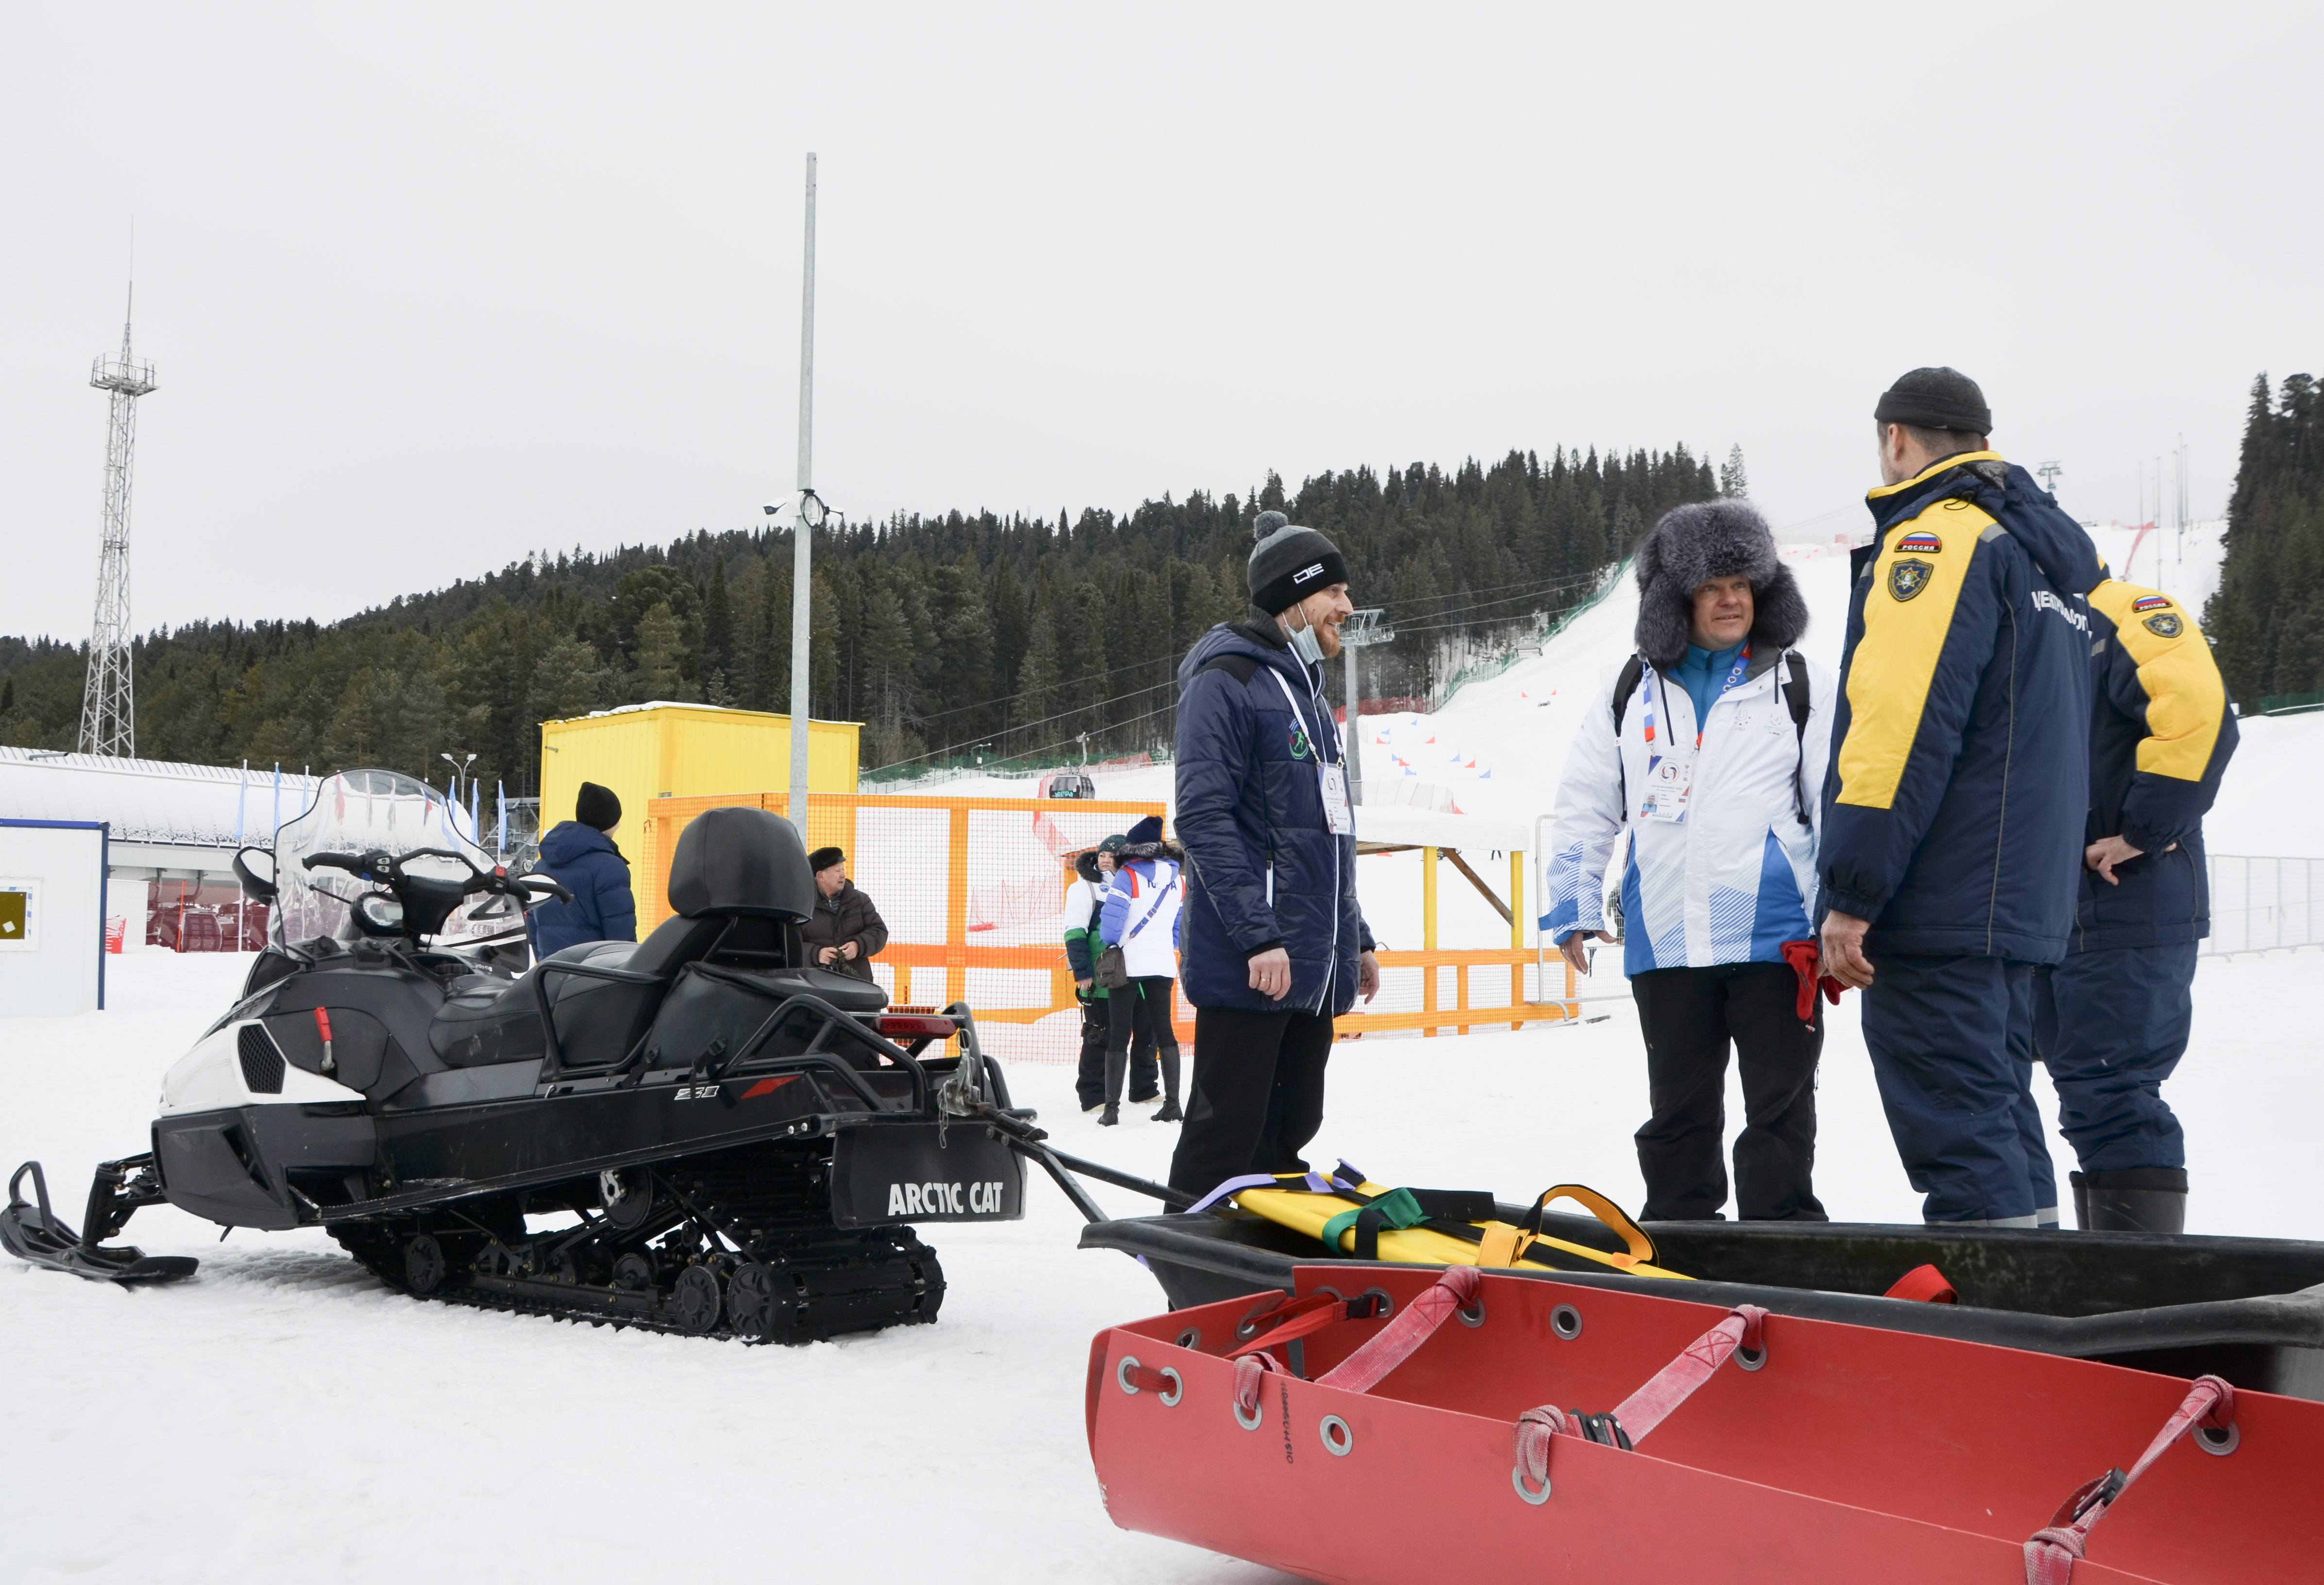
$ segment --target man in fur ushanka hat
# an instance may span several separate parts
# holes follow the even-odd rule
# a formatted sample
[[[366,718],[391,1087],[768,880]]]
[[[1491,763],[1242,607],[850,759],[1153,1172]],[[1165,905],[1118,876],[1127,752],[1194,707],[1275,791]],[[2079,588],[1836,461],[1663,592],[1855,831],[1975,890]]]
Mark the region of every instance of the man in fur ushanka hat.
[[[1811,1184],[1815,1139],[1814,1077],[1822,1036],[1812,970],[1817,834],[1834,690],[1831,674],[1793,648],[1807,627],[1807,607],[1761,516],[1743,501],[1720,500],[1677,507],[1655,524],[1637,552],[1637,652],[1591,708],[1573,741],[1556,805],[1545,927],[1576,971],[1588,972],[1585,940],[1614,941],[1603,917],[1604,871],[1619,834],[1633,835],[1620,888],[1625,963],[1645,1034],[1652,1118],[1636,1135],[1649,1220],[1717,1218],[1729,1193],[1722,1145],[1724,1081],[1730,1043],[1738,1051],[1748,1121],[1734,1147],[1737,1209],[1744,1219],[1825,1220]]]

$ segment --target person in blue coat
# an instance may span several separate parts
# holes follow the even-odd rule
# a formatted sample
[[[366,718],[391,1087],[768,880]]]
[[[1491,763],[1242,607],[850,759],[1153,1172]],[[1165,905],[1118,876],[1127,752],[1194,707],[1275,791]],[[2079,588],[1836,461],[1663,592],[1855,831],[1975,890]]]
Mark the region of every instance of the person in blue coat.
[[[570,903],[551,902],[533,910],[526,919],[536,960],[546,958],[565,948],[594,941],[636,941],[636,913],[629,866],[610,835],[621,820],[621,803],[611,788],[584,781],[576,800],[576,819],[557,825],[540,842],[540,860],[532,871],[557,880],[573,894]]]
[[[2096,697],[2089,746],[2091,784],[2080,897],[2067,957],[2036,977],[2034,1044],[2060,1095],[2060,1128],[2079,1158],[2071,1181],[2078,1226],[2093,1230],[2183,1231],[2188,1187],[2182,1129],[2160,1092],[2186,1050],[2192,1020],[2191,986],[2200,940],[2209,934],[2208,880],[2201,825],[2238,741],[2232,704],[2210,649],[2189,613],[2164,593],[2109,578],[2090,593]]]
[[[1857,564],[1826,782],[1820,852],[1822,972],[1866,991],[1861,1025],[1892,1134],[1930,1224],[2034,1226],[2059,1222],[2055,1178],[2031,1083],[2035,968],[2065,958],[2083,856],[2092,690],[2088,596],[2103,575],[2089,535],[2025,473],[1987,447],[1991,417],[1977,384],[1955,370],[1915,369],[1882,396],[1875,412],[1884,484],[1868,496],[1877,531]]]
[[[1345,559],[1326,537],[1271,511],[1259,513],[1247,574],[1250,606],[1245,622],[1216,626],[1195,642],[1179,668],[1174,821],[1186,860],[1182,925],[1182,988],[1196,1009],[1194,1061],[1184,1128],[1169,1175],[1173,1187],[1203,1195],[1231,1176],[1306,1170],[1301,1152],[1322,1125],[1325,1069],[1336,1016],[1379,989],[1373,939],[1356,903],[1355,832],[1340,736],[1322,688],[1323,663],[1341,652],[1340,627],[1351,613]]]

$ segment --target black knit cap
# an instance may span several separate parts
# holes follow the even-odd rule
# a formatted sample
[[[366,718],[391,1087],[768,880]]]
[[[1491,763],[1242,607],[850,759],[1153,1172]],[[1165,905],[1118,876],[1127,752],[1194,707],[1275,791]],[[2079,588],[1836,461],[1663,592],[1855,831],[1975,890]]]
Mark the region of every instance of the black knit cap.
[[[1285,512],[1270,511],[1260,512],[1254,526],[1257,540],[1247,567],[1249,594],[1252,606],[1271,615],[1284,612],[1318,590],[1349,581],[1345,561],[1334,543],[1316,530],[1290,524]]]
[[[828,846],[813,851],[808,854],[807,860],[811,871],[819,872],[845,861],[843,850],[836,846]]]
[[[1875,414],[1877,423],[1899,423],[1923,428],[1986,435],[1991,433],[1991,414],[1978,385],[1972,379],[1948,366],[1917,368],[1901,376],[1879,400]]]
[[[601,831],[611,831],[620,823],[622,806],[616,794],[611,789],[599,784],[585,781],[578,789],[574,815],[577,822]]]

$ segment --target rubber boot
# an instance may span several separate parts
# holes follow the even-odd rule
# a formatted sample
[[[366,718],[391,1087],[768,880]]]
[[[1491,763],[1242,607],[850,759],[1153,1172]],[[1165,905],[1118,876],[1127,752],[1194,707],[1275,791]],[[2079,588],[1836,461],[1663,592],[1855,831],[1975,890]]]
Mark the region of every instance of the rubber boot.
[[[2083,1230],[2182,1234],[2189,1181],[2183,1168],[2136,1168],[2072,1175],[2078,1219]]]
[[[1104,1109],[1099,1120],[1101,1126],[1117,1126],[1120,1121],[1120,1105],[1129,1059],[1129,1051],[1125,1048],[1109,1048],[1106,1056]]]
[[[1164,1089],[1164,1104],[1153,1114],[1153,1120],[1160,1122],[1178,1122],[1184,1118],[1179,1103],[1180,1053],[1176,1045],[1173,1044],[1157,1053]]]

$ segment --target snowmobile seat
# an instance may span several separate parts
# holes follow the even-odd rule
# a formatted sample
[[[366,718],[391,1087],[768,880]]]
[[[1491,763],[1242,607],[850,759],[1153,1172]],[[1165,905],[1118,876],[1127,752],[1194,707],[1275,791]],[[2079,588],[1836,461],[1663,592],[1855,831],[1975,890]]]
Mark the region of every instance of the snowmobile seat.
[[[640,943],[589,942],[558,951],[513,984],[486,986],[450,996],[431,1022],[430,1045],[450,1065],[464,1066],[536,1059],[545,1055],[536,981],[544,977],[562,1066],[570,1069],[601,1068],[624,1059],[650,1027],[669,986],[686,965],[711,955],[714,949],[756,967],[788,967],[798,958],[798,927],[813,908],[814,884],[802,842],[792,824],[764,810],[732,807],[707,811],[686,827],[673,856],[669,893],[674,914]],[[589,970],[617,970],[624,978],[603,978]]]
[[[722,933],[725,920],[672,917],[640,943],[601,941],[565,947],[512,984],[483,979],[450,996],[430,1020],[430,1044],[450,1066],[471,1066],[543,1057],[537,979],[544,976],[564,1066],[597,1067],[625,1056],[653,1016],[670,981],[686,963],[700,959]],[[602,978],[573,969],[604,969],[653,976],[655,983]]]

